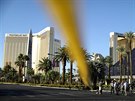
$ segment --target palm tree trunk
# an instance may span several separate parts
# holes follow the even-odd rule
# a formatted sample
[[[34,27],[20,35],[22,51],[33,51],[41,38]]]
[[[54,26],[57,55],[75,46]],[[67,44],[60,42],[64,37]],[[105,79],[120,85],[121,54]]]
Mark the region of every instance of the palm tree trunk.
[[[22,78],[22,67],[19,67],[19,77]]]
[[[22,67],[20,65],[19,70],[19,82],[22,82]]]
[[[132,43],[132,40],[129,40],[129,49],[130,49],[129,53],[130,57],[130,62],[129,60],[130,64],[130,82],[132,82],[132,45],[131,47]]]
[[[110,67],[109,65],[108,72],[108,77],[110,81]]]
[[[63,70],[62,79],[62,83],[64,86],[65,82],[65,61],[64,60],[62,61],[63,65]]]
[[[127,52],[127,61],[126,59],[127,63],[127,77],[129,81],[129,57],[128,59],[129,55],[129,52]]]
[[[133,78],[132,75],[132,50],[130,50],[130,81],[131,83]]]
[[[122,80],[122,53],[120,56],[120,83]]]
[[[73,65],[73,61],[71,59],[70,66],[70,84],[72,84],[72,71]]]
[[[24,75],[23,73],[24,77],[25,80],[25,66],[23,67],[24,69],[24,73],[23,71]]]
[[[19,67],[19,78],[21,78],[21,67]]]

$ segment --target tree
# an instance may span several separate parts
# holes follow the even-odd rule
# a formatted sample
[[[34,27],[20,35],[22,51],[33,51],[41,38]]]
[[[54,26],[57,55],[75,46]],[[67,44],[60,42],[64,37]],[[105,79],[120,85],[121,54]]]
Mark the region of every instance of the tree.
[[[97,89],[96,88],[97,81],[103,80],[105,76],[105,70],[103,64],[99,63],[101,62],[93,61],[89,61],[88,64],[90,75],[91,81],[93,84],[93,89]]]
[[[70,60],[70,84],[72,84],[73,72],[73,60]]]
[[[122,81],[122,54],[124,53],[125,49],[123,46],[119,46],[118,45],[117,50],[119,54],[119,58],[120,66],[120,81]]]
[[[24,61],[24,68],[23,66],[24,70],[24,77],[25,75],[25,68],[28,66],[25,65],[27,60],[28,61],[31,59],[27,56],[29,55],[24,55],[24,59],[23,57]]]
[[[30,79],[27,79],[31,81],[31,79],[34,74],[34,72],[33,68],[28,68],[27,70],[28,78]]]
[[[41,70],[44,71],[45,75],[45,82],[47,79],[46,80],[47,72],[52,69],[52,65],[51,61],[47,58],[43,57],[45,58],[42,58],[42,60],[39,60],[39,64],[38,65],[39,69],[37,70]]]
[[[48,72],[49,81],[50,79],[51,83],[55,83],[53,82],[59,79],[59,72],[51,70]]]
[[[35,84],[38,83],[40,83],[40,80],[41,74],[35,74],[37,75],[32,75],[32,78]]]
[[[14,82],[18,80],[18,75],[16,70],[12,67],[9,72],[8,74],[9,76],[10,81]]]
[[[17,71],[12,67],[10,65],[6,65],[5,67],[4,65],[3,71],[3,75],[6,79],[8,81],[13,81],[11,82],[17,81],[18,77]]]
[[[92,55],[89,54],[86,49],[82,48],[83,53],[85,57],[86,62],[89,62],[92,56]]]
[[[24,68],[24,76],[25,74],[25,65],[26,61],[29,61],[29,57],[27,55],[19,54],[19,57],[18,55],[16,62],[15,60],[15,64],[19,67],[19,78],[22,79],[22,68]]]
[[[42,60],[39,60],[39,64],[38,65],[39,69],[37,70],[41,70],[44,71],[45,75],[50,69],[51,71],[52,65],[51,61],[47,58],[43,57],[45,58],[42,58]]]
[[[33,68],[28,68],[27,73],[27,74],[31,76],[34,75],[34,71]]]
[[[105,65],[106,67],[105,60],[105,59],[102,55],[96,58],[98,59],[95,61],[95,67],[97,68],[99,81],[104,79],[105,77],[105,71],[104,73],[105,69]]]
[[[0,79],[3,75],[3,71],[0,66]]]
[[[65,46],[60,48],[59,49],[55,57],[55,60],[60,62],[61,60],[63,67],[62,79],[62,83],[65,84],[65,70],[66,62],[68,58],[66,57],[68,56],[67,53],[67,48]]]
[[[123,64],[123,70],[124,68],[123,72],[124,70],[124,75],[126,76],[126,72],[128,75],[128,81],[129,79],[129,75],[128,62],[128,54],[126,50],[125,50],[122,55],[123,57],[126,61],[127,62]],[[127,77],[125,77],[123,77],[125,78]],[[126,69],[126,67],[127,67],[127,68]]]
[[[113,61],[111,56],[106,56],[105,58],[105,62],[108,68],[108,78],[110,81],[110,68],[112,67]]]
[[[94,67],[94,63],[95,62],[92,61],[88,62],[88,64],[90,75],[91,79],[90,77],[92,84],[93,82],[93,88],[96,89],[97,77],[98,74],[96,68]]]
[[[3,70],[5,74],[9,72],[12,67],[10,65],[6,65],[6,67],[5,65]]]
[[[132,75],[132,41],[135,36],[134,36],[133,32],[126,32],[125,35],[126,40],[127,39],[128,46],[127,44],[128,48],[127,51],[129,51],[130,59],[130,75],[131,83],[133,78]]]
[[[72,56],[72,53],[69,49],[69,47],[66,47],[67,51],[67,60],[70,61],[70,73],[69,71],[70,75],[70,84],[72,84],[73,72],[73,62],[74,60]]]

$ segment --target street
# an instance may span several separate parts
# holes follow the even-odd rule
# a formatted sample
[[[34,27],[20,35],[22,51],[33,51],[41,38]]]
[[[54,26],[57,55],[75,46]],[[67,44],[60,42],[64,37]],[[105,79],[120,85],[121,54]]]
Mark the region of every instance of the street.
[[[76,90],[60,89],[56,88],[40,87],[36,87],[28,86],[13,84],[0,84],[0,101],[64,101],[62,100],[67,101],[100,101],[98,100],[107,101],[134,101],[135,99],[135,94],[129,95],[128,96],[120,95],[110,94],[110,92],[103,92],[103,94],[102,95],[98,95],[94,92],[93,92],[86,90]]]

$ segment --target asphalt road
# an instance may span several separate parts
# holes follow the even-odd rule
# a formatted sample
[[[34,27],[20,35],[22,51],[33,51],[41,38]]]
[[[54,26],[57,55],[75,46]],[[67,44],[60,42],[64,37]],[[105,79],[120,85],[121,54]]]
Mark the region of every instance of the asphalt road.
[[[98,95],[93,92],[86,90],[76,90],[60,89],[56,88],[38,87],[34,87],[21,85],[13,84],[0,84],[0,101],[135,101],[135,94],[131,94],[127,96],[122,95],[118,95],[112,94],[112,95],[108,92],[103,92],[103,94],[102,95]]]

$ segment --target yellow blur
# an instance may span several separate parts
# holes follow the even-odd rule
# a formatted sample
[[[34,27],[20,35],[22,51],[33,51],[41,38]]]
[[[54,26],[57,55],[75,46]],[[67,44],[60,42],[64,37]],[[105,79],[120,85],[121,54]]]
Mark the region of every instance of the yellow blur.
[[[56,22],[62,31],[62,32],[67,40],[68,46],[69,46],[69,50],[71,51],[73,56],[72,56],[77,62],[77,63],[79,70],[80,75],[85,85],[89,86],[90,84],[90,78],[87,65],[85,59],[84,55],[81,48],[81,40],[79,38],[79,32],[80,34],[76,18],[75,5],[73,4],[75,4],[74,0],[44,0],[44,2],[43,2],[46,7],[47,5],[49,10],[53,15],[53,20],[54,18]]]

